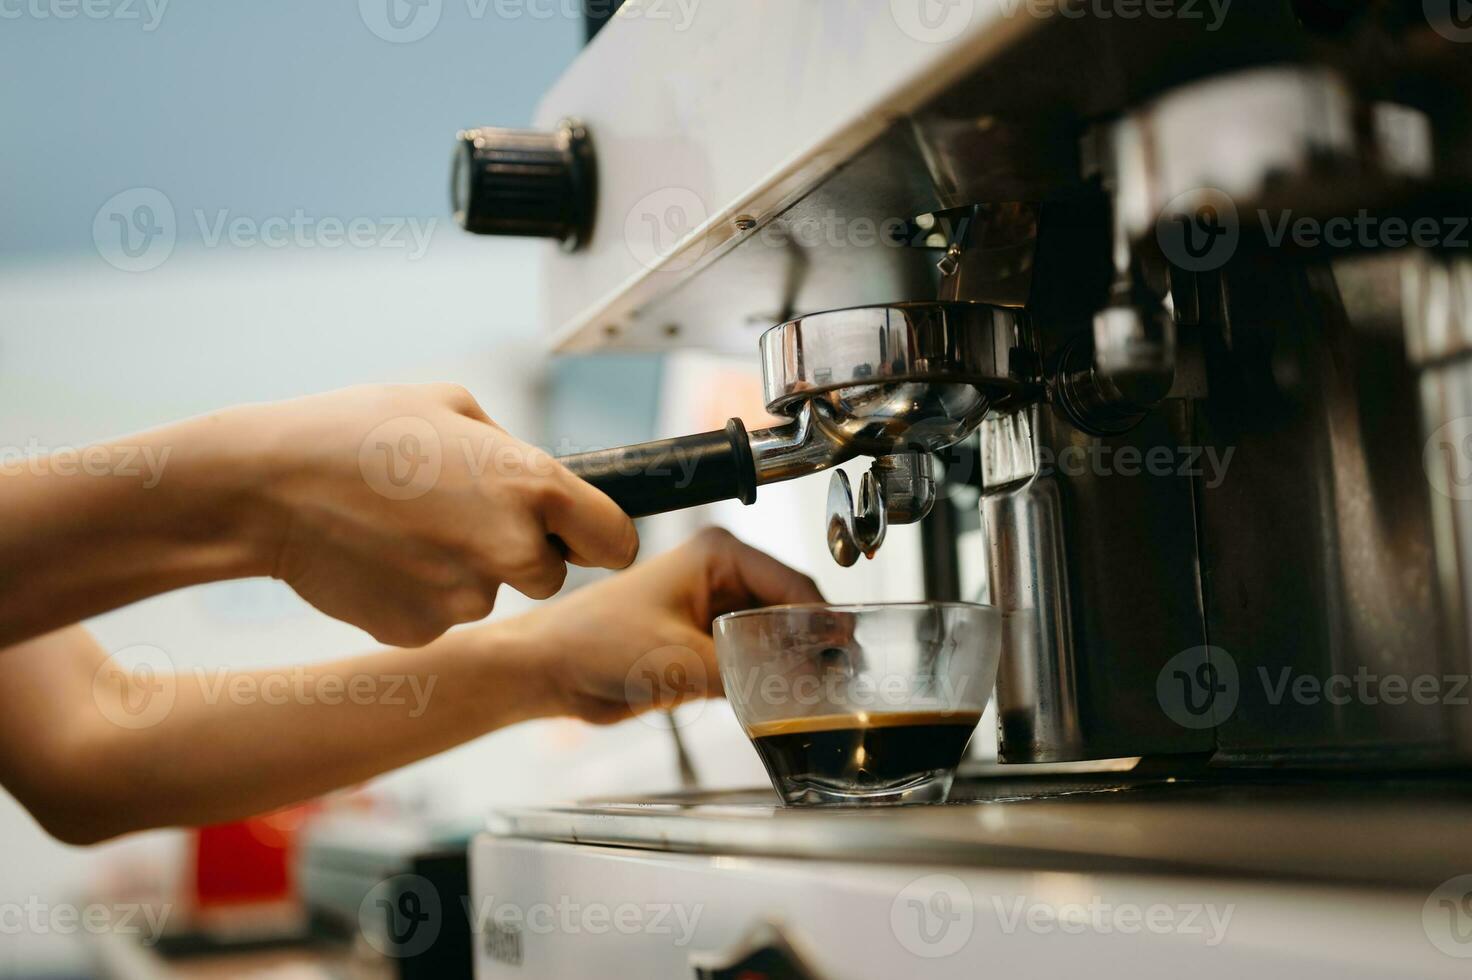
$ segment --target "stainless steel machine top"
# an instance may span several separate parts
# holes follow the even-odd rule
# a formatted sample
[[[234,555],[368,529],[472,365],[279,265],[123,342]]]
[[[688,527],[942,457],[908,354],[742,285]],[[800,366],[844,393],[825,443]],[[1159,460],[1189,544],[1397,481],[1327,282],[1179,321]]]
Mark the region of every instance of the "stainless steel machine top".
[[[758,487],[868,458],[859,480],[831,472],[826,511],[804,517],[841,566],[885,557],[890,526],[918,523],[925,598],[985,603],[1000,617],[997,772],[959,779],[951,806],[804,813],[741,796],[504,812],[484,839],[481,888],[522,888],[588,870],[603,884],[680,881],[724,910],[699,956],[647,943],[620,965],[733,976],[751,946],[803,976],[1052,975],[1124,963],[1138,975],[1449,975],[1472,950],[1472,857],[1465,844],[1472,736],[1472,31],[1454,5],[1271,0],[1250,4],[963,3],[752,0],[707,10],[679,30],[616,16],[544,99],[530,150],[540,187],[564,189],[532,230],[564,246],[547,250],[549,334],[560,349],[703,347],[759,358],[773,429],[724,431],[567,461],[637,515],[738,498],[762,515]],[[1093,929],[1072,948],[980,924],[935,958],[900,925],[1004,893],[1179,894],[1216,895],[1254,919],[1225,957],[1154,943],[1132,960]],[[493,170],[528,137],[492,135],[464,164]],[[848,929],[785,897],[836,902]],[[699,463],[683,486],[664,475],[675,457]],[[536,954],[574,971],[573,945]]]

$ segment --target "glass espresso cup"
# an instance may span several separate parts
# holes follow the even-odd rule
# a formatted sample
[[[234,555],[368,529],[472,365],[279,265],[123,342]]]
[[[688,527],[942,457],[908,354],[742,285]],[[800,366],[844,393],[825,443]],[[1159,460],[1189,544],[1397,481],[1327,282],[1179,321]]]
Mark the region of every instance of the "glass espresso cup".
[[[993,607],[962,603],[908,603],[900,604],[779,606],[718,617],[713,627],[724,692],[762,760],[780,797],[788,805],[886,804],[945,801],[958,764],[993,690],[1000,649],[1001,616]]]

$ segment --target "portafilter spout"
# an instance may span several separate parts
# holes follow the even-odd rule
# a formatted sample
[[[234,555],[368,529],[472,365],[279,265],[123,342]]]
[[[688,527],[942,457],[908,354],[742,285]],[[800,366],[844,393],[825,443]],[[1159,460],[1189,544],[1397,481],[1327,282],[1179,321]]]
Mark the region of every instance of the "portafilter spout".
[[[728,499],[754,503],[759,486],[825,470],[861,455],[883,457],[906,453],[929,453],[952,445],[972,433],[995,402],[1021,396],[1030,389],[1023,351],[1021,311],[982,304],[949,302],[913,302],[830,311],[794,319],[769,329],[760,339],[767,410],[790,421],[751,433],[735,418],[719,431],[561,458],[562,464],[612,497],[632,517],[646,516]]]

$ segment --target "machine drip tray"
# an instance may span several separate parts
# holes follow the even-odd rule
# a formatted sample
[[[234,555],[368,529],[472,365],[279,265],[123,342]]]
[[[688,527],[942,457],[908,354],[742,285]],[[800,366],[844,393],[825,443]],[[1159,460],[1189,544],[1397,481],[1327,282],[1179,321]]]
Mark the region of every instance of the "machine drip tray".
[[[754,855],[814,860],[1003,867],[1084,872],[1203,874],[1432,889],[1451,874],[1472,869],[1472,773],[1378,776],[1313,775],[1242,771],[1166,775],[1140,767],[1091,772],[1057,767],[995,767],[968,771],[957,782],[949,804],[862,808],[793,808],[780,806],[770,789],[686,793],[622,802],[591,802],[570,806],[501,810],[490,819],[493,834],[526,839],[699,854]]]

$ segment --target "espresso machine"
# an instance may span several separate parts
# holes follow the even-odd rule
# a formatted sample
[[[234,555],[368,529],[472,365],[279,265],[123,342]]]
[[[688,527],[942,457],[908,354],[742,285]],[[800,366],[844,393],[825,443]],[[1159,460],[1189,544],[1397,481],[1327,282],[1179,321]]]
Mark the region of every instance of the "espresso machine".
[[[522,913],[506,919],[477,907],[477,976],[851,977],[1056,975],[1069,968],[1142,976],[1280,974],[1350,977],[1465,975],[1472,952],[1472,370],[1472,26],[1454,1],[1290,0],[1226,3],[766,0],[685,6],[629,0],[542,101],[538,130],[470,129],[459,135],[453,184],[457,218],[470,232],[547,237],[548,329],[557,350],[707,348],[758,355],[772,428],[745,426],[565,460],[637,517],[732,498],[758,508],[767,483],[829,478],[828,511],[812,518],[840,566],[880,555],[889,525],[920,523],[929,597],[957,598],[958,527],[979,526],[985,595],[1006,623],[996,693],[999,763],[963,774],[949,805],[829,812],[778,808],[763,790],[498,812],[472,847],[472,894]],[[627,931],[561,919],[542,930],[528,908],[636,908]],[[1128,929],[1120,912],[1133,909],[1162,924]],[[866,462],[857,487],[836,466]]]

